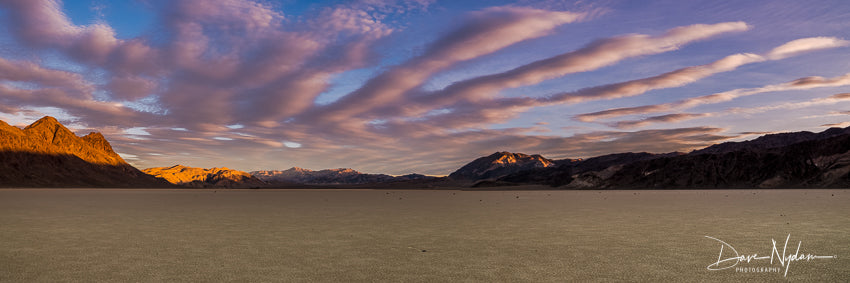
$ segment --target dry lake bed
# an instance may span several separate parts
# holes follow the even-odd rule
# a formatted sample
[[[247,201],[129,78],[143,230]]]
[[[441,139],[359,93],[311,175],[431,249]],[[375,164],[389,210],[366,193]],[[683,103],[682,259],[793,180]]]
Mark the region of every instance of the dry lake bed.
[[[740,280],[850,282],[850,190],[702,190],[642,191],[446,191],[390,190],[246,190],[0,189],[0,282],[110,281],[450,281],[734,281]]]

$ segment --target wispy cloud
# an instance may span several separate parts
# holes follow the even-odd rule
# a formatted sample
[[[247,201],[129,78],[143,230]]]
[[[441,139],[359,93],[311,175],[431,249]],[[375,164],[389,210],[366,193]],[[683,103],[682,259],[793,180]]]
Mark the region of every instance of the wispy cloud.
[[[415,109],[413,113],[405,114],[418,114],[425,110],[429,110],[461,101],[477,101],[490,99],[504,89],[530,85],[569,74],[589,71],[613,64],[628,58],[656,54],[675,50],[688,43],[729,32],[747,30],[748,26],[742,22],[729,22],[711,25],[696,25],[674,28],[661,35],[656,36],[642,35],[628,35],[598,40],[578,50],[530,63],[502,73],[483,76],[455,83],[442,90],[432,93],[415,96],[413,101],[404,105],[407,110]],[[560,102],[575,94],[561,94],[541,100],[548,102]]]
[[[841,128],[850,127],[850,122],[840,122],[838,123],[834,123],[824,124],[819,127],[839,127]]]
[[[806,108],[818,105],[829,105],[844,101],[850,101],[850,94],[846,93],[842,93],[823,98],[817,98],[801,102],[788,102],[762,106],[749,108],[741,108],[737,107],[728,109],[726,113],[743,114],[751,114],[769,111],[780,110],[788,110]],[[850,74],[844,76],[850,79]],[[849,80],[846,84],[850,84]]]
[[[501,90],[539,83],[539,82],[573,73],[591,71],[633,57],[651,55],[675,50],[688,43],[725,33],[745,30],[749,28],[744,22],[729,22],[710,25],[694,25],[674,28],[659,36],[639,35],[628,35],[599,40],[578,50],[530,63],[502,73],[483,76],[455,83],[442,90],[429,93],[416,93],[399,106],[388,107],[377,113],[391,117],[403,117],[396,123],[397,129],[411,122],[406,117],[417,117],[414,124],[421,128],[425,122],[437,127],[452,129],[475,127],[483,124],[502,122],[534,107],[599,99],[609,99],[640,94],[653,89],[652,84],[657,88],[683,84],[687,76],[699,76],[706,69],[730,68],[730,61],[747,61],[736,57],[721,60],[705,67],[689,68],[650,78],[580,90],[576,92],[563,93],[545,97],[500,98],[495,96]],[[426,115],[426,113],[441,109],[449,110],[444,113],[436,115]]]
[[[311,113],[305,118],[338,121],[384,105],[397,105],[406,103],[397,103],[405,93],[421,85],[437,72],[457,63],[491,53],[522,41],[546,35],[558,26],[582,19],[583,15],[567,12],[548,11],[514,7],[495,7],[472,13],[466,23],[431,44],[424,53],[369,80],[362,87],[327,106],[319,107],[316,113]]]
[[[628,121],[622,121],[616,122],[609,124],[613,127],[623,129],[639,127],[655,123],[668,123],[677,122],[703,117],[711,116],[711,113],[678,113],[674,114],[670,114],[650,117],[638,120]]]
[[[789,110],[802,109],[822,105],[830,105],[844,101],[850,101],[850,94],[842,93],[823,98],[816,98],[808,101],[798,102],[788,102],[770,105],[756,107],[744,108],[736,107],[717,112],[707,113],[682,113],[654,116],[637,120],[631,120],[619,121],[606,124],[612,127],[623,129],[627,129],[646,126],[657,123],[668,123],[679,122],[696,118],[716,116],[725,116],[739,114],[752,114],[778,110]],[[812,117],[802,117],[806,119]]]
[[[849,46],[850,45],[850,41],[832,37],[814,37],[810,38],[805,38],[792,41],[775,48],[765,55],[772,60],[787,58],[788,57],[815,50]]]
[[[815,76],[802,78],[780,84],[769,85],[757,88],[750,88],[738,89],[707,95],[690,98],[668,103],[611,109],[595,112],[577,115],[574,118],[579,121],[586,122],[592,122],[600,119],[604,119],[630,115],[639,115],[669,111],[674,111],[687,109],[701,105],[719,103],[733,100],[737,98],[764,93],[817,88],[824,87],[830,87],[850,85],[850,73],[841,76],[833,78],[826,78]]]

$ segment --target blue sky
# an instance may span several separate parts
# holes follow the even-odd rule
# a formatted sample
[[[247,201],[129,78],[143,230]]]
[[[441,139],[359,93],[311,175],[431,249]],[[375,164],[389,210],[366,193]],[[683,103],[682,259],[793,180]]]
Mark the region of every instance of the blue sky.
[[[301,1],[201,0],[159,1],[44,1],[0,0],[0,119],[21,127],[45,115],[54,115],[80,134],[101,130],[129,162],[141,168],[179,164],[198,167],[228,167],[242,170],[285,169],[294,166],[316,169],[347,167],[367,172],[396,174],[417,173],[444,175],[475,158],[497,151],[522,152],[556,158],[584,158],[609,153],[633,151],[663,152],[691,150],[715,143],[747,139],[763,133],[790,131],[820,131],[833,126],[850,127],[850,41],[850,5],[845,1],[446,1],[424,0]]]

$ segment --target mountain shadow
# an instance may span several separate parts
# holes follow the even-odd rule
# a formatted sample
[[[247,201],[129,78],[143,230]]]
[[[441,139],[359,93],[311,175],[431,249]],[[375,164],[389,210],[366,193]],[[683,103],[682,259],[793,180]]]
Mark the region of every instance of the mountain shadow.
[[[163,188],[172,186],[163,180],[143,173],[130,165],[120,165],[98,164],[88,162],[74,155],[68,154],[50,154],[15,151],[0,151],[0,187],[7,187],[113,187]]]

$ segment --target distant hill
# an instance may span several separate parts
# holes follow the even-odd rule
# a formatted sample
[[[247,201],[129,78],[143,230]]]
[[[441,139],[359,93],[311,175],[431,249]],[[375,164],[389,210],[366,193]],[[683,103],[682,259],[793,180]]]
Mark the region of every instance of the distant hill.
[[[488,156],[479,158],[465,165],[456,171],[450,174],[449,178],[456,180],[472,180],[493,179],[505,176],[513,173],[540,168],[545,168],[555,166],[556,162],[538,155],[528,155],[520,153],[502,152],[497,152]]]
[[[144,169],[143,172],[156,177],[162,178],[173,184],[182,186],[202,188],[255,188],[267,186],[267,183],[245,172],[226,168],[214,168],[208,169],[182,166],[181,164],[169,167],[160,167]]]
[[[831,128],[819,133],[814,133],[806,131],[799,132],[768,134],[752,140],[737,142],[727,142],[707,147],[703,149],[692,152],[691,154],[715,154],[746,150],[762,150],[783,147],[802,142],[822,140],[837,136],[850,134],[850,127],[846,128]]]
[[[786,146],[769,148],[750,148],[715,154],[692,154],[671,158],[664,158],[628,164],[604,182],[605,186],[624,188],[813,188],[850,187],[850,133],[823,139],[815,139],[791,144]]]
[[[352,169],[345,168],[335,169],[328,169],[316,171],[294,167],[283,171],[277,170],[270,170],[252,171],[250,174],[264,181],[271,183],[288,183],[317,185],[336,184],[368,184],[418,180],[422,180],[432,178],[424,175],[412,174],[401,176],[393,176],[382,174],[365,174]]]
[[[504,176],[493,182],[481,183],[480,186],[498,186],[524,184],[543,184],[555,187],[582,189],[659,189],[726,188],[815,188],[850,187],[850,128],[843,129],[833,128],[820,133],[802,132],[766,135],[749,141],[719,144],[687,154],[681,153],[656,154],[644,153],[627,153],[607,155],[574,162],[561,162],[559,166],[526,170]]]
[[[556,161],[559,165],[516,172],[499,178],[499,181],[509,184],[512,183],[523,183],[544,184],[554,186],[561,186],[569,184],[577,185],[589,181],[593,184],[596,179],[605,179],[618,170],[624,165],[640,161],[650,160],[658,158],[682,155],[684,153],[653,154],[644,152],[638,153],[632,153],[630,152],[605,155],[586,159],[574,159],[560,160]]]
[[[22,129],[10,125],[0,120],[0,186],[5,187],[166,187],[171,186],[166,181],[147,175],[130,165],[114,152],[109,142],[100,133],[92,132],[80,138],[52,117],[47,116]]]

